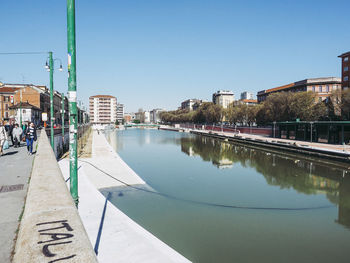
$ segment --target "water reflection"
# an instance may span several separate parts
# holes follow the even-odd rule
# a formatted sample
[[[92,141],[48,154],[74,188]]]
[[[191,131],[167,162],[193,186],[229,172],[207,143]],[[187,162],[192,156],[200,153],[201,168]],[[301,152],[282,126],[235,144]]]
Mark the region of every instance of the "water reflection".
[[[299,156],[287,155],[283,153],[272,153],[264,150],[249,148],[207,137],[197,136],[180,137],[181,147],[181,151],[190,156],[199,156],[205,161],[211,162],[215,166],[219,168],[233,168],[236,162],[245,167],[253,167],[258,172],[263,175],[266,181],[270,185],[278,186],[282,189],[288,189],[292,188],[301,193],[308,194],[325,194],[329,201],[339,206],[338,218],[337,222],[349,228],[350,228],[350,177],[346,166],[339,164],[330,164],[318,159],[309,160]]]

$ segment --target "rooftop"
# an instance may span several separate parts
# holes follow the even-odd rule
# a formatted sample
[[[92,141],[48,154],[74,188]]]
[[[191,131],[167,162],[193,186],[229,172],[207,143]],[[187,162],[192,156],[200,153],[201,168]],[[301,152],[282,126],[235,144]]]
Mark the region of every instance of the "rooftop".
[[[33,109],[41,111],[41,109],[27,102],[21,102],[23,103],[19,103],[15,105],[8,107],[11,109],[17,109],[21,107],[23,109]]]
[[[95,96],[90,96],[90,98],[116,98],[116,97],[109,95],[93,95]]]
[[[342,57],[340,58],[350,55],[350,51],[345,53],[344,53],[338,56],[338,57]]]
[[[333,77],[324,77],[322,78],[314,78],[306,79],[288,84],[281,86],[265,90],[266,91],[259,91],[258,94],[275,92],[276,91],[288,89],[294,87],[311,84],[318,84],[337,83],[341,84],[341,78]]]

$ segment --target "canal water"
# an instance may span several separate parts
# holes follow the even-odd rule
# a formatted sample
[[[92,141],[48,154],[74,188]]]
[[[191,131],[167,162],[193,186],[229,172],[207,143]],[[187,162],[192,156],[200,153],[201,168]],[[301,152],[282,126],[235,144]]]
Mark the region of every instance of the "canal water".
[[[110,201],[136,222],[193,262],[337,262],[350,262],[350,172],[348,165],[330,162],[320,159],[307,159],[307,157],[255,148],[251,148],[206,137],[184,133],[144,129],[131,129],[107,134],[108,140],[122,158],[147,184],[138,189],[127,187],[108,188],[101,191],[105,196],[110,193]]]

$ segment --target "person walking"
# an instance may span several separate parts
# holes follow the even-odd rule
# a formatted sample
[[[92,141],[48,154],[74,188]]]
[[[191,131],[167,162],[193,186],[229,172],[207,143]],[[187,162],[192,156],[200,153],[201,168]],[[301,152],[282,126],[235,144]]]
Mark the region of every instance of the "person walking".
[[[18,148],[20,145],[21,138],[22,132],[23,134],[22,128],[20,128],[18,124],[15,124],[15,127],[13,129],[12,134],[14,142],[14,148]]]
[[[12,144],[12,146],[14,146],[14,142],[13,133],[12,133],[15,126],[13,121],[11,121],[9,127],[9,134]]]
[[[3,146],[6,140],[8,140],[8,137],[7,132],[2,122],[0,120],[0,156],[3,155]]]
[[[25,132],[27,146],[28,154],[31,155],[32,155],[33,149],[33,142],[37,140],[37,136],[36,129],[34,126],[34,123],[31,122],[28,126]]]

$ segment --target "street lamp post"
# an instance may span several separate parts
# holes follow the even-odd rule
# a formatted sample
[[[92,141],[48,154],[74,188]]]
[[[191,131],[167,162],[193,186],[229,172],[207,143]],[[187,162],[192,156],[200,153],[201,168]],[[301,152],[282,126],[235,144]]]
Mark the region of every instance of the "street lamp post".
[[[76,84],[76,52],[75,29],[75,0],[67,0],[67,37],[68,59],[68,90],[69,112],[69,137],[70,177],[70,190],[73,200],[77,207],[79,202],[78,191],[77,166],[77,107]]]
[[[54,114],[54,93],[53,80],[54,66],[54,62],[55,60],[59,60],[60,62],[60,66],[59,70],[62,71],[62,61],[59,59],[53,59],[53,52],[50,51],[49,54],[49,58],[48,56],[49,63],[46,62],[46,66],[45,66],[50,73],[50,138],[52,149],[54,149],[54,121],[55,119]]]
[[[53,80],[54,64],[53,59],[52,52],[49,52],[49,63],[50,81],[50,132],[51,136],[50,137],[52,149],[54,149],[54,127],[53,129],[54,123],[54,108],[53,99],[54,97]]]
[[[62,138],[64,143],[64,134],[65,130],[64,132],[65,126],[65,106],[64,108],[65,104],[64,101],[65,97],[64,93],[61,93],[62,103],[61,115],[62,117],[61,116],[62,120]]]

